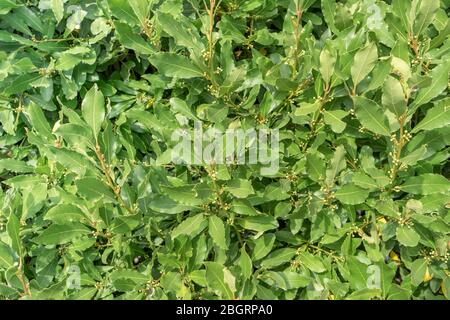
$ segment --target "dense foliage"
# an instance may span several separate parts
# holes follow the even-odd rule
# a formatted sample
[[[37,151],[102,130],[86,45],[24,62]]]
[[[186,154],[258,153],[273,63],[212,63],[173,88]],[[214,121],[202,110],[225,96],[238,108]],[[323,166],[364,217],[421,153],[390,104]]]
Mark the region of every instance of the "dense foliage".
[[[450,295],[448,249],[450,245],[450,186],[449,177],[450,115],[449,77],[450,45],[449,0],[205,0],[0,0],[0,297],[4,299],[448,299]],[[175,145],[171,135],[178,128],[191,135],[197,120],[205,128],[279,129],[280,146],[279,171],[265,175],[259,164],[172,163],[169,156]]]

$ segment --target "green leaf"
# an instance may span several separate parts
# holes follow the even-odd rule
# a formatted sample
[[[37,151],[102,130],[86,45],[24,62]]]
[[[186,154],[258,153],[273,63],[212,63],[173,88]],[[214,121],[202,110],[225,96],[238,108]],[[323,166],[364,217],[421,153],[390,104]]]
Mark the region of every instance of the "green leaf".
[[[3,90],[6,95],[8,95],[17,94],[29,89],[32,83],[42,77],[39,73],[32,73],[28,74],[25,74],[21,75],[16,78],[10,83],[9,83],[7,88]]]
[[[25,173],[34,172],[34,168],[23,161],[18,160],[14,159],[0,159],[0,172],[4,170],[6,170],[17,173]]]
[[[319,58],[320,60],[320,67],[319,69],[323,79],[326,84],[330,84],[329,83],[334,71],[334,66],[336,62],[336,58],[327,50],[325,49],[323,50],[322,50]]]
[[[352,178],[352,182],[357,186],[365,189],[372,190],[378,189],[378,185],[376,181],[374,179],[367,175],[362,173],[355,173]]]
[[[355,87],[363,80],[367,77],[367,76],[373,69],[378,59],[377,47],[375,43],[371,42],[366,46],[362,49],[361,49],[355,54],[353,64],[351,68],[351,74],[354,86]]]
[[[110,188],[104,183],[96,178],[91,177],[87,177],[77,180],[76,179],[77,192],[88,200],[92,201],[102,199],[112,202],[115,201],[114,195]]]
[[[411,299],[411,295],[412,295],[411,291],[396,284],[393,284],[391,287],[387,300],[407,300]]]
[[[24,251],[20,235],[20,222],[18,218],[14,214],[10,214],[8,221],[6,225],[6,230],[11,240],[11,245],[13,250],[17,253],[19,257],[23,257],[24,253],[22,252]]]
[[[168,272],[161,277],[160,281],[161,285],[165,290],[174,292],[178,292],[181,288],[182,281],[181,276],[179,273],[173,272]]]
[[[171,214],[175,214],[183,212],[189,210],[193,208],[192,206],[188,205],[181,204],[164,195],[157,195],[150,201],[149,205],[150,209],[160,213]]]
[[[61,21],[64,15],[64,4],[63,0],[51,0],[51,6],[52,10],[58,24]]]
[[[243,279],[249,279],[253,273],[253,268],[252,261],[250,257],[247,253],[245,249],[245,246],[243,246],[240,251],[239,264],[242,276],[245,278]]]
[[[379,289],[373,289],[365,288],[356,291],[349,295],[346,299],[351,300],[370,300],[373,298],[380,297],[381,295],[381,290]]]
[[[80,208],[75,205],[71,204],[58,204],[47,211],[44,217],[45,220],[49,220],[55,223],[59,224],[63,224],[67,222],[75,222],[83,220],[81,219],[86,219],[86,215],[84,213]]]
[[[52,224],[39,235],[32,240],[39,244],[47,245],[64,244],[74,240],[80,237],[80,236],[89,234],[90,230],[85,226],[80,223],[74,222],[60,225]]]
[[[214,215],[213,215],[209,217],[208,230],[209,233],[215,244],[221,248],[222,249],[227,249],[227,246],[225,234],[225,227],[223,221],[218,217]]]
[[[372,79],[369,85],[366,89],[367,92],[370,91],[377,89],[383,85],[387,76],[388,76],[391,71],[392,67],[391,65],[391,61],[387,60],[383,60],[385,61],[379,61],[376,65],[373,71]],[[391,59],[394,60],[395,56]]]
[[[82,61],[82,57],[72,54],[66,53],[62,53],[57,62],[55,66],[55,69],[59,71],[67,71],[72,69],[76,66]]]
[[[178,98],[171,98],[169,102],[172,107],[174,111],[182,114],[188,118],[192,120],[194,120],[201,121],[198,118],[192,111],[189,107],[186,102]]]
[[[334,21],[335,23],[335,18],[334,20],[336,9],[336,4],[335,0],[321,0],[321,6],[324,17],[327,25],[333,33],[338,34],[339,32],[335,26]]]
[[[192,185],[185,185],[187,186],[172,187],[162,186],[161,188],[162,192],[172,199],[181,204],[191,206],[197,206],[202,204],[206,201],[199,198],[197,193]]]
[[[340,120],[346,116],[347,116],[347,112],[346,112],[342,110],[335,110],[331,111],[325,111],[324,114],[324,122],[329,125],[330,125],[333,132],[337,133],[341,133],[345,129],[347,124],[344,121]]]
[[[243,218],[237,218],[236,221],[239,225],[241,225],[244,229],[257,231],[258,232],[264,232],[273,229],[277,228],[279,225],[276,219],[270,216],[266,216],[260,215],[262,216],[254,216]]]
[[[418,245],[419,243],[420,237],[418,233],[414,231],[411,227],[407,226],[399,226],[396,231],[396,235],[398,240],[402,245],[410,247],[414,247]]]
[[[415,150],[409,153],[400,159],[401,164],[410,165],[408,166],[414,165],[419,161],[425,158],[427,155],[426,156],[427,151],[427,147],[424,145]]]
[[[83,117],[84,119],[92,129],[96,140],[101,128],[101,126],[104,120],[105,116],[105,104],[104,97],[101,91],[99,91],[97,85],[94,85],[86,94],[82,102],[81,108]]]
[[[372,278],[368,277],[369,284],[373,278],[374,285],[378,286],[378,277],[379,279],[379,286],[382,292],[382,297],[386,299],[391,288],[393,280],[397,271],[397,266],[395,262],[387,263],[383,262],[385,261],[381,261],[375,265],[369,266],[368,270],[369,274],[372,266]],[[379,269],[379,274],[377,273]]]
[[[289,290],[307,287],[310,282],[311,282],[310,278],[306,276],[296,272],[288,271],[278,272],[270,271],[263,274],[273,280],[278,288],[285,290]]]
[[[164,31],[174,38],[177,44],[185,47],[189,49],[193,48],[199,53],[204,49],[204,45],[202,44],[201,40],[196,33],[192,31],[193,26],[186,21],[182,15],[177,16],[178,20],[176,19],[170,14],[162,12],[159,12],[157,16],[158,21],[162,27]]]
[[[389,123],[387,118],[382,111],[380,107],[375,101],[362,97],[354,97],[353,99],[355,110],[356,116],[363,126],[374,133],[386,136],[390,136],[390,130]]]
[[[150,62],[163,74],[170,77],[176,77],[184,79],[199,77],[203,77],[203,72],[187,58],[183,56],[172,53],[157,53],[149,58]]]
[[[83,176],[87,169],[92,170],[90,171],[95,171],[95,168],[90,160],[84,156],[77,152],[71,150],[60,148],[50,147],[47,154],[48,158],[58,162],[66,168]]]
[[[412,262],[411,267],[411,282],[414,286],[418,286],[424,281],[424,277],[427,271],[428,264],[426,260],[424,259],[417,259]]]
[[[391,112],[395,114],[398,120],[406,111],[406,105],[407,103],[405,99],[405,95],[401,83],[396,79],[390,76],[388,76],[384,83],[383,87],[383,91],[382,102],[384,106],[388,108]]]
[[[1,182],[7,185],[18,189],[25,188],[29,186],[34,184],[45,183],[46,181],[44,177],[36,175],[19,175]]]
[[[14,261],[14,257],[10,247],[1,241],[0,242],[0,268],[4,268],[7,269],[13,267]]]
[[[428,110],[427,114],[426,114],[425,118],[416,125],[411,132],[415,133],[421,130],[431,130],[444,127],[450,125],[450,104],[447,104],[450,102],[447,98],[446,103],[438,104],[438,105]]]
[[[413,101],[411,105],[409,113],[411,115],[419,107],[429,102],[436,97],[446,89],[448,85],[450,66],[449,64],[444,63],[437,66],[430,72],[430,76],[432,81],[430,85],[422,89],[420,89],[417,95]]]
[[[359,290],[367,287],[367,281],[369,276],[368,272],[368,266],[360,261],[354,256],[347,256],[346,259],[346,266],[348,281],[350,282],[350,286],[354,289]]]
[[[184,220],[172,230],[171,235],[172,239],[184,234],[189,236],[194,237],[204,230],[208,226],[208,221],[202,213],[189,217]]]
[[[122,21],[132,25],[136,25],[140,23],[139,19],[136,15],[129,0],[107,0],[108,4],[111,11],[114,16]]]
[[[206,268],[206,278],[208,286],[211,290],[218,292],[224,299],[233,299],[234,295],[229,285],[225,282],[224,273],[224,266],[218,263],[214,262],[205,262]]]
[[[302,116],[310,114],[315,112],[319,110],[320,106],[321,105],[317,102],[313,102],[315,103],[303,103],[297,108],[296,109],[294,113],[295,116]]]
[[[142,26],[143,25],[144,25],[148,16],[150,9],[150,4],[148,0],[129,0],[128,2],[134,13],[138,18]]]
[[[440,5],[440,0],[429,0],[427,1],[421,1],[417,13],[417,17],[414,22],[414,34],[419,35],[423,33],[431,22],[433,21],[435,13],[439,9]]]
[[[41,108],[34,103],[33,102],[27,107],[27,112],[29,116],[31,124],[38,134],[46,138],[48,142],[53,142],[54,138],[55,139],[50,128],[50,126]]]
[[[301,252],[299,255],[299,261],[309,269],[312,271],[316,273],[321,273],[327,270],[323,263],[320,257],[312,255],[311,253],[305,252]]]
[[[369,195],[369,191],[352,184],[347,184],[341,188],[334,194],[337,199],[341,202],[345,204],[349,204],[353,205],[362,203],[366,200]]]
[[[73,146],[83,148],[85,145],[94,150],[95,149],[94,140],[91,128],[86,125],[80,125],[72,123],[67,123],[61,125],[54,131],[55,135],[62,137],[66,140],[66,142]]]
[[[115,27],[116,33],[121,44],[126,48],[134,50],[136,53],[146,55],[154,54],[155,52],[153,48],[151,47],[149,43],[140,36],[128,25],[124,23],[115,22]]]
[[[255,261],[259,260],[265,257],[271,251],[275,241],[275,235],[273,234],[264,234],[255,241],[255,245],[252,252],[252,260]]]
[[[207,287],[206,274],[206,270],[193,270],[189,275],[189,279],[190,279],[197,284],[203,287]]]
[[[2,15],[9,14],[7,13],[11,11],[10,10],[14,9],[19,7],[19,5],[14,2],[10,0],[2,0],[0,3],[0,14]]]
[[[135,270],[116,270],[111,273],[111,280],[115,288],[120,291],[126,292],[135,289],[136,285],[141,285],[148,281],[149,277],[146,276]]]
[[[225,190],[229,192],[234,196],[238,198],[247,198],[249,195],[254,194],[254,190],[250,181],[249,180],[239,179],[233,179],[228,182],[228,183],[225,188]]]
[[[410,65],[404,60],[400,58],[394,56],[391,60],[391,64],[393,71],[394,72],[400,75],[402,80],[406,81],[410,79],[412,75]]]
[[[450,183],[448,179],[438,174],[423,174],[416,177],[409,177],[400,187],[401,190],[408,193],[425,195],[437,193],[448,193],[450,189]]]
[[[346,168],[345,154],[345,150],[343,145],[339,145],[336,149],[330,162],[329,162],[327,170],[326,169],[325,181],[328,186],[334,185],[334,181],[337,176],[342,170]]]
[[[22,219],[25,220],[34,216],[34,214],[41,210],[47,197],[47,183],[42,183],[36,184],[30,186],[23,191],[24,195],[23,197],[22,212]]]
[[[251,203],[247,200],[243,199],[234,199],[232,203],[232,210],[236,213],[243,215],[250,216],[254,216],[259,214],[257,210],[256,209],[252,207]]]
[[[325,175],[325,163],[322,158],[319,157],[317,153],[308,153],[306,156],[306,168],[308,175],[309,178],[317,182],[324,179]]]
[[[261,267],[262,266],[266,268],[273,268],[289,262],[296,254],[296,249],[290,248],[283,248],[274,251],[267,256],[261,263]]]

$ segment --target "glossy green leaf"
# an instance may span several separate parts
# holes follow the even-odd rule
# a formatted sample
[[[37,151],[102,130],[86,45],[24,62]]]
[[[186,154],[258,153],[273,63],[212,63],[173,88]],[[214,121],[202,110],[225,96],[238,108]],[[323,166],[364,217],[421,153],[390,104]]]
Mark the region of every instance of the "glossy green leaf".
[[[51,225],[40,234],[32,240],[37,243],[46,245],[59,244],[64,244],[69,242],[83,235],[86,235],[90,233],[90,231],[87,227],[82,224],[76,222],[59,225],[55,224]]]
[[[249,279],[251,276],[253,272],[253,268],[252,261],[250,257],[247,253],[245,249],[245,247],[242,247],[240,251],[239,262],[239,266],[241,270],[242,274],[242,275],[245,279]]]
[[[442,175],[434,174],[425,174],[415,177],[411,177],[407,178],[405,182],[400,186],[400,189],[406,192],[414,194],[421,194],[426,195],[436,193],[448,193],[450,189],[450,181]]]
[[[197,214],[197,215],[190,217],[187,218],[173,229],[171,233],[171,238],[175,238],[180,235],[188,235],[192,237],[193,237],[198,234],[205,229],[208,224],[208,221],[203,214]]]
[[[301,252],[299,255],[299,261],[309,269],[314,272],[317,273],[321,273],[327,270],[320,258],[313,255],[307,252]]]
[[[401,227],[397,227],[396,234],[398,240],[402,245],[410,247],[414,247],[418,245],[420,238],[419,234],[412,229],[411,227],[407,226],[399,226]]]
[[[351,69],[351,74],[354,86],[356,87],[360,82],[366,78],[368,74],[372,71],[378,59],[378,55],[377,48],[376,44],[372,42],[368,44],[368,45],[361,49],[355,54],[353,63]]]
[[[354,97],[353,100],[355,108],[356,115],[358,119],[364,127],[373,132],[380,135],[389,136],[390,132],[389,123],[387,117],[383,113],[381,108],[375,101],[362,97]]]
[[[390,111],[396,115],[397,119],[404,115],[406,111],[406,104],[407,104],[404,91],[400,81],[390,76],[388,76],[384,83],[383,88],[383,93],[382,100],[383,106],[387,107]]]
[[[283,248],[274,251],[267,256],[261,263],[261,267],[262,266],[266,268],[271,268],[279,266],[286,263],[289,263],[291,259],[295,256],[296,252],[296,250],[291,248]]]
[[[234,295],[228,284],[225,281],[224,267],[220,264],[215,262],[208,262],[206,265],[206,278],[208,285],[208,287],[212,290],[219,292],[221,296],[225,299],[233,299]]]
[[[223,222],[219,217],[215,216],[210,216],[209,218],[208,227],[208,231],[215,244],[219,246],[221,248],[226,250],[227,246],[225,234],[225,227]]]
[[[187,58],[183,56],[177,54],[171,53],[158,53],[150,57],[150,62],[163,74],[170,77],[176,77],[184,79],[199,77],[203,77],[203,72],[192,62]]]
[[[238,198],[245,198],[254,193],[254,190],[252,186],[250,181],[242,179],[232,179],[227,185],[226,190],[232,194],[234,196]]]
[[[447,126],[450,124],[450,105],[443,103],[438,105],[434,107],[429,110],[424,118],[413,128],[412,133],[417,132],[421,130],[430,130]],[[449,102],[448,100],[445,101]]]
[[[345,204],[351,204],[353,205],[362,203],[366,200],[369,195],[368,191],[357,186],[352,184],[347,184],[341,188],[335,193],[335,197],[340,201]]]
[[[146,40],[140,36],[128,25],[124,23],[116,22],[115,27],[116,33],[120,42],[127,48],[131,49],[140,54],[149,55],[154,53],[154,51],[150,45]]]
[[[86,94],[84,98],[81,106],[82,114],[84,119],[92,129],[95,137],[97,137],[100,131],[103,122],[105,117],[105,104],[104,97],[101,91],[100,92],[95,84]]]
[[[8,221],[6,225],[6,230],[8,234],[11,241],[11,245],[13,250],[17,253],[19,257],[23,257],[23,247],[20,235],[20,222],[18,218],[13,214],[10,214]]]
[[[114,194],[106,184],[100,180],[90,177],[86,177],[76,181],[77,190],[79,194],[85,197],[89,200],[94,200],[103,199],[109,201],[114,201]]]

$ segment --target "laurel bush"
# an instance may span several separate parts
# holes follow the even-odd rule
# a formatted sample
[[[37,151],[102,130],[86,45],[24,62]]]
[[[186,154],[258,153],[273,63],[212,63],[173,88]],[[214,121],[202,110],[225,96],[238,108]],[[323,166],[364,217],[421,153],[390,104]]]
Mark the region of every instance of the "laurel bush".
[[[7,299],[449,299],[450,295],[449,258],[450,190],[448,157],[450,153],[450,37],[449,0],[36,0],[0,0],[0,298]],[[205,129],[276,129],[279,133],[279,170],[265,174],[261,164],[204,162],[194,164],[169,161],[175,145],[171,134],[180,129],[191,137],[196,121]]]

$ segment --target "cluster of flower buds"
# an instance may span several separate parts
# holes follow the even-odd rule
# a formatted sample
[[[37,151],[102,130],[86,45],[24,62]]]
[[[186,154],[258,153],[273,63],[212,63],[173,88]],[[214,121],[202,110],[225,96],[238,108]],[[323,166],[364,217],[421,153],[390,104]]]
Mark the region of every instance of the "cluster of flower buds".
[[[367,132],[367,129],[365,127],[361,126],[358,128],[358,132],[363,133]]]
[[[288,181],[293,182],[297,181],[298,179],[298,177],[296,173],[294,172],[296,171],[291,171],[287,173],[286,174],[285,176]]]
[[[38,71],[41,76],[48,77],[52,75],[55,71],[56,70],[52,70],[47,68],[39,68],[39,71]]]
[[[414,224],[411,219],[407,218],[402,218],[398,219],[398,222],[400,226],[405,226],[410,229],[414,226]]]
[[[208,174],[211,179],[215,181],[216,179],[217,181],[217,173],[215,169],[210,169],[212,170],[208,170]]]
[[[204,61],[209,61],[211,58],[210,52],[208,50],[204,50],[202,53],[203,60],[204,59],[206,60]]]
[[[209,91],[213,96],[217,96],[219,93],[219,88],[218,90],[217,86],[211,84],[207,86],[208,93]]]
[[[412,136],[413,135],[406,130],[404,130],[403,135],[403,139],[407,142],[411,140]]]
[[[338,208],[337,205],[333,204],[334,199],[335,201],[335,196],[333,192],[331,190],[329,186],[323,185],[322,187],[321,185],[320,191],[324,193],[325,198],[324,199],[324,204],[328,206],[333,210],[337,209]]]

